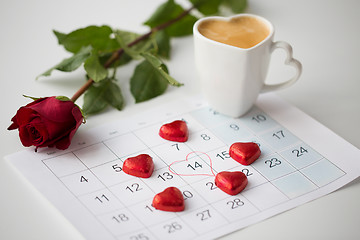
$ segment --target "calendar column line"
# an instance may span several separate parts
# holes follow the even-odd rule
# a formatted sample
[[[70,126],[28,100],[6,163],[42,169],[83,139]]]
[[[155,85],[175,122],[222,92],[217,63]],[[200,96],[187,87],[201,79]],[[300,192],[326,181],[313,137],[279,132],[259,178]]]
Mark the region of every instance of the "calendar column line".
[[[231,222],[226,215],[222,215],[224,214],[216,208],[215,205],[219,202],[223,202],[224,200],[225,199],[219,200],[213,203],[209,202],[201,195],[200,195],[203,200],[215,210],[218,214],[223,217],[228,224],[232,223]],[[210,127],[206,128],[207,130],[211,132],[211,134],[217,138],[219,138],[219,136],[212,131],[214,127],[213,125],[213,127]],[[260,212],[259,208],[258,208],[253,204],[246,198],[242,195],[249,203],[250,204],[255,207],[256,211],[259,212]],[[214,151],[214,150],[222,148],[223,147],[218,147],[218,148],[210,150],[210,151]],[[203,159],[206,164],[207,164],[207,160],[206,162],[201,156],[198,156],[202,159]],[[214,126],[221,126],[220,125],[220,124],[218,124]],[[216,173],[218,171],[214,169],[213,169]],[[228,145],[226,144],[224,145],[228,147]],[[196,189],[193,190],[197,191]],[[211,168],[213,167],[211,166],[210,166]],[[215,177],[214,175],[214,177],[213,180]],[[256,169],[255,171],[257,171]],[[254,214],[256,214],[255,212]]]
[[[160,159],[161,159],[161,160],[167,167],[168,168],[169,168],[168,164],[159,156],[145,143],[147,142],[145,142],[136,135],[136,133],[133,133],[144,145]],[[195,230],[193,229],[191,225],[189,225],[186,221],[182,221],[185,223],[183,224],[186,224],[188,228],[192,230],[193,232],[194,233],[199,236]],[[190,186],[188,182],[185,181],[182,177],[183,176],[178,175],[178,177],[184,181],[188,186]],[[175,213],[178,218],[181,218],[178,213]],[[152,188],[150,186],[149,188],[154,192]],[[162,123],[160,122],[159,122],[160,124]],[[151,231],[150,228],[149,230]]]
[[[152,150],[146,143],[147,142],[145,142],[140,138],[139,138],[135,132],[132,132],[138,140],[142,142],[151,152],[155,155],[166,165],[167,165],[165,161]],[[158,193],[156,192],[150,187],[145,183],[144,184],[150,188],[156,195]]]
[[[255,215],[260,212],[261,212],[261,209],[253,203],[247,198],[242,194],[240,192],[240,195],[246,199],[250,204],[256,208],[257,212],[258,213],[254,213],[251,215]],[[252,168],[261,176],[265,179],[266,179],[266,182],[259,185],[258,186],[268,183],[272,184],[270,180],[267,178],[259,171],[254,167]],[[255,137],[258,137],[255,132],[250,129],[246,126],[244,127],[251,131],[252,133]],[[211,128],[207,129],[212,132],[217,138],[218,136],[211,131],[213,129]],[[224,200],[217,200],[219,201],[213,203],[215,204],[215,203],[223,201]],[[225,219],[230,223],[231,223],[226,217],[225,215]],[[239,164],[239,166],[240,166],[247,167],[244,165]],[[239,124],[244,125],[245,124],[241,123]],[[211,205],[213,205],[212,203],[208,203]],[[256,188],[257,186],[253,187]],[[222,216],[221,212],[220,213]],[[241,126],[243,127],[245,126]],[[234,168],[236,168],[235,166]],[[214,209],[216,209],[215,207]],[[246,192],[246,189],[245,190]]]
[[[164,163],[164,160],[153,151],[152,150],[142,139],[137,136],[137,134],[132,131],[131,130],[132,135],[133,133],[135,137],[140,141],[153,153],[166,165],[167,165],[165,161]],[[155,194],[157,194],[157,192],[156,192],[149,186],[143,181],[140,179],[144,184],[145,185]],[[192,230],[192,228],[188,223],[184,221],[184,222],[195,234],[196,232],[196,230],[195,232],[193,228]],[[154,234],[152,230],[149,227],[151,226],[145,226],[146,230],[147,229]],[[177,217],[179,217],[177,213],[176,212]],[[130,208],[129,210],[132,212]],[[167,220],[163,221],[163,222],[167,222],[165,221]],[[180,176],[179,176],[180,178],[182,177]]]
[[[228,222],[226,223],[231,223],[225,216],[214,207],[212,203],[208,202],[195,188],[193,188],[200,197],[209,205],[219,214]],[[198,156],[211,168],[213,167],[209,165],[207,163],[207,162],[202,159],[201,156]],[[193,151],[194,151],[192,148],[185,143],[189,148],[190,149]],[[215,176],[211,177],[213,178],[213,182],[215,177]],[[211,130],[209,129],[208,129],[209,131]],[[211,133],[213,134],[212,131]],[[216,136],[215,133],[214,135]],[[190,187],[190,184],[189,185]]]
[[[183,221],[195,234],[199,236],[195,230],[193,229],[191,225],[190,225],[185,221]],[[184,177],[180,175],[176,175],[185,182],[187,186],[191,186],[190,185],[187,181],[182,178]],[[170,168],[170,166],[164,162],[164,161],[161,157],[157,155],[167,166],[167,168]],[[181,215],[180,217],[179,213],[175,213],[178,218],[181,218]],[[160,124],[162,123],[160,122],[159,122]],[[185,143],[184,143],[185,145],[187,144]],[[187,147],[189,147],[188,145]]]
[[[116,238],[116,236],[110,231],[108,229],[98,218],[97,215],[96,215],[90,210],[88,206],[81,201],[80,201],[79,197],[82,195],[77,195],[65,184],[61,180],[45,163],[44,164],[59,180],[62,184],[81,204],[81,205],[85,207],[90,214],[93,215],[97,222],[102,226],[112,235],[115,240]],[[74,152],[75,151],[71,151],[71,152],[86,168],[88,170],[91,172],[91,171],[81,160]],[[99,180],[95,174],[94,175],[105,187],[106,189],[106,186]],[[74,174],[73,172],[72,174],[68,174],[70,175]],[[81,172],[80,170],[79,172]]]
[[[110,151],[120,160],[122,159],[115,153],[117,152],[115,152],[103,141],[100,142],[105,146],[105,147],[109,149],[109,151]]]
[[[142,142],[151,152],[155,155],[166,165],[167,165],[165,161],[164,163],[164,160],[154,152],[151,148],[151,147],[148,146],[145,141],[144,141],[138,136],[137,135],[135,132],[132,132],[138,140]]]
[[[143,227],[145,227],[145,229],[149,230],[147,226],[141,222],[139,218],[129,209],[128,205],[123,203],[123,201],[115,194],[114,193],[108,186],[103,183],[108,191],[110,191],[116,199],[122,203],[123,207],[119,209],[126,209],[132,213],[133,217],[138,220],[139,223],[142,223]],[[122,161],[120,157],[103,141],[100,142],[107,148],[121,161]],[[139,177],[138,181],[139,179],[143,184],[147,186]],[[100,179],[98,180],[101,182],[103,182]],[[97,218],[100,223],[101,221]],[[112,233],[115,237],[117,236]],[[116,183],[114,186],[117,185]],[[132,231],[135,232],[136,230]]]
[[[115,240],[117,237],[117,235],[112,232],[101,220],[100,222],[99,216],[103,215],[104,214],[97,215],[93,213],[92,212],[89,208],[89,207],[85,205],[82,201],[80,201],[88,210],[91,214],[93,214],[96,219],[102,226],[109,231],[109,232],[114,238]],[[98,180],[99,181],[104,185],[104,189],[106,189],[111,192],[112,192],[98,177],[97,175],[93,173],[91,169],[86,166],[90,172],[94,174],[94,175]],[[104,145],[119,159],[121,159],[102,141],[101,141],[97,143],[100,143]],[[85,165],[80,158],[77,157],[75,153],[73,154]],[[117,198],[120,202],[120,198],[119,200],[116,195],[112,193],[116,199]],[[124,203],[122,207],[118,209],[123,209],[124,207]],[[125,207],[126,209],[126,206]]]
[[[301,171],[301,169],[306,168],[306,166],[304,167],[299,168],[294,165],[294,164],[287,160],[286,156],[283,156],[282,152],[277,153],[284,158],[287,162],[295,168],[297,172],[298,172],[304,177],[317,187],[318,190],[321,187],[317,185],[314,181],[309,178],[304,174]],[[314,162],[309,165],[311,165],[322,160],[322,159],[326,159],[322,156],[323,157]],[[299,139],[301,143],[305,143],[304,142]],[[287,148],[289,149],[292,147]]]

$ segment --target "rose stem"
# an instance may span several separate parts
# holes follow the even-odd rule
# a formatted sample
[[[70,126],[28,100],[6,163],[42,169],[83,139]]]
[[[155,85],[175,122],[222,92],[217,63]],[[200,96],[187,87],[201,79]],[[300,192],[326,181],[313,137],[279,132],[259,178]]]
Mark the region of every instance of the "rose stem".
[[[184,11],[179,15],[175,18],[170,20],[169,21],[162,24],[153,28],[147,33],[137,38],[133,41],[128,44],[128,47],[131,47],[144,40],[151,36],[154,32],[159,31],[166,28],[167,27],[180,20],[184,17],[188,15],[195,7],[196,6],[193,6],[188,9]],[[85,84],[72,96],[71,101],[75,102],[94,82],[90,77]],[[114,52],[104,65],[105,68],[109,68],[115,61],[119,59],[122,54],[124,53],[124,49],[120,48]]]

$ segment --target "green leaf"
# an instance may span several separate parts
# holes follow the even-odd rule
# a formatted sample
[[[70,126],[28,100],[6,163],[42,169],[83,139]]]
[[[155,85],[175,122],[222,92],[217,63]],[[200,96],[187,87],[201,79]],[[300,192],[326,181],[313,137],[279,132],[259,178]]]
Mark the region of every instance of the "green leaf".
[[[218,13],[220,4],[224,1],[222,0],[190,0],[190,1],[202,14],[206,15],[210,15]],[[234,0],[237,1],[239,0]]]
[[[107,108],[109,104],[107,102],[104,98],[103,95],[105,91],[101,88],[103,87],[98,87],[93,84],[85,93],[84,96],[84,103],[82,107],[83,111],[86,116],[98,113],[102,111],[106,108]]]
[[[159,6],[155,12],[144,24],[152,28],[156,27],[173,19],[179,16],[184,10],[181,6],[175,3],[174,0],[168,0],[167,2]],[[187,15],[180,20],[165,29],[165,30],[169,36],[178,37],[192,34],[192,28],[194,23],[196,22],[197,18],[191,15]]]
[[[115,30],[114,32],[115,36],[116,36],[120,37],[123,43],[124,44],[128,45],[128,44],[136,39],[141,36],[140,34],[133,32],[126,31],[120,30]],[[118,40],[117,37],[116,39]],[[121,45],[120,47],[122,47]]]
[[[141,59],[140,53],[153,49],[155,44],[151,38],[145,39],[139,42],[133,46],[130,47],[127,45],[137,39],[140,35],[135,33],[126,31],[117,30],[114,32],[117,40],[121,48],[123,48],[125,52],[126,53],[131,57],[134,59]]]
[[[58,39],[58,43],[61,44],[64,42],[67,36],[66,34],[58,32],[59,31],[53,30],[53,32],[57,38]]]
[[[120,88],[117,84],[112,81],[110,81],[106,84],[108,84],[107,90],[105,96],[104,96],[106,101],[113,107],[121,111],[124,105],[124,101]]]
[[[160,59],[151,54],[147,52],[141,54],[145,59],[136,67],[133,75],[130,80],[130,88],[131,92],[135,99],[137,103],[151,99],[164,93],[169,83],[175,86],[181,86],[182,84],[178,82],[169,75],[166,65],[162,63]]]
[[[74,53],[78,52],[82,47],[90,45],[94,48],[101,51],[112,51],[119,48],[119,44],[117,42],[112,36],[113,30],[109,26],[103,25],[105,26],[89,26],[85,28],[78,29],[68,34],[61,33],[57,31],[53,31],[56,36],[58,40],[59,44],[63,45],[67,51]]]
[[[169,59],[171,50],[170,39],[169,35],[164,31],[163,30],[155,33],[155,39],[158,47],[157,54],[158,55],[167,59]]]
[[[174,13],[176,6],[176,2],[175,4],[174,0],[168,0],[168,1],[160,5],[152,15],[144,24],[150,26],[151,28],[159,25],[173,18],[173,11]]]
[[[195,17],[191,15],[187,15],[179,21],[173,24],[167,28],[165,30],[169,36],[176,37],[180,37],[190,35],[192,35],[193,31],[193,26],[198,19]],[[182,12],[184,10],[180,7],[178,12]]]
[[[130,47],[128,47],[128,42],[132,42],[128,39],[132,39],[132,36],[134,36],[133,40],[137,38],[131,33],[122,31],[115,31],[116,40],[117,40],[120,46],[131,58],[136,59],[141,59],[140,52],[135,50]]]
[[[125,65],[130,62],[131,62],[132,58],[128,55],[129,54],[123,53],[120,57],[119,59],[109,66],[109,68],[115,68],[120,66]],[[112,53],[100,53],[99,56],[99,60],[102,65],[104,65],[108,60],[111,57]]]
[[[134,73],[130,80],[130,88],[131,92],[135,99],[136,103],[142,102],[151,99],[164,93],[167,88],[168,84],[167,80],[152,66],[152,64],[145,60],[140,63],[140,64],[136,66]],[[167,71],[166,67],[163,67],[163,71]]]
[[[106,78],[108,74],[108,71],[103,66],[100,62],[99,59],[97,52],[94,48],[91,53],[90,57],[87,58],[84,64],[84,68],[90,78],[91,78],[96,82],[98,82]]]
[[[90,56],[92,50],[91,46],[89,46],[81,48],[81,50],[72,56],[63,60],[63,61],[48,70],[41,74],[35,79],[37,79],[41,76],[50,76],[52,71],[56,69],[57,70],[65,72],[70,72],[75,70],[79,67],[80,67],[83,62]]]
[[[163,63],[160,59],[149,53],[143,53],[141,54],[145,59],[145,60],[149,62],[151,64],[155,71],[157,71],[162,77],[168,81],[168,83],[174,86],[180,86],[184,85],[180,83],[170,76],[168,73],[166,65],[164,64]]]
[[[100,82],[93,84],[86,92],[84,96],[84,100],[83,109],[84,113],[87,115],[95,114],[100,112],[107,108],[110,105],[120,110],[122,109],[124,104],[123,97],[121,93],[120,88],[111,79],[107,79]]]
[[[244,11],[246,9],[247,5],[247,0],[225,0],[227,5],[229,5],[229,6],[234,13],[240,13]]]

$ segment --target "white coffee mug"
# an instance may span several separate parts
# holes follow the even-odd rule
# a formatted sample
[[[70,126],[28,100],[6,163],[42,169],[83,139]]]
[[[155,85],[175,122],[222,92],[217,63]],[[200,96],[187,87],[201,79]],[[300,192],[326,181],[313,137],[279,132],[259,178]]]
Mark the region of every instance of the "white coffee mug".
[[[292,57],[292,48],[288,43],[281,41],[273,42],[274,28],[270,22],[262,17],[251,14],[240,14],[229,18],[219,17],[207,17],[200,19],[195,23],[193,28],[194,40],[195,62],[198,73],[201,83],[201,87],[205,97],[211,107],[215,110],[223,114],[233,117],[239,117],[246,113],[253,105],[258,97],[259,93],[271,91],[290,86],[296,82],[300,76],[302,71],[302,67],[301,63]],[[253,47],[247,48],[240,48],[209,39],[201,34],[198,28],[200,24],[206,21],[213,20],[229,21],[234,18],[240,18],[243,17],[251,17],[256,18],[265,24],[268,28],[269,33],[266,38]],[[271,54],[277,48],[282,48],[288,54],[284,64],[293,66],[296,71],[295,76],[289,80],[278,84],[270,85],[266,84],[265,81],[268,70]]]

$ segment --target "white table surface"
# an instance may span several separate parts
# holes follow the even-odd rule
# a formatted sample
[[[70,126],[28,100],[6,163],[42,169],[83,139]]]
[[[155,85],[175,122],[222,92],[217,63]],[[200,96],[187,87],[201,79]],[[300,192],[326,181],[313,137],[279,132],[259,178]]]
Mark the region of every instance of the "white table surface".
[[[359,15],[360,1],[354,0],[272,0],[249,0],[248,12],[264,16],[274,23],[276,29],[275,40],[286,40],[294,47],[294,56],[303,63],[303,74],[298,82],[290,88],[276,92],[284,99],[310,115],[358,148],[360,148],[360,69],[359,65],[360,47]],[[84,71],[80,70],[70,74],[55,73],[52,77],[35,81],[35,77],[69,55],[58,45],[51,29],[66,32],[92,24],[97,25],[107,24],[115,28],[143,32],[147,29],[142,24],[163,0],[107,0],[103,1],[67,0],[58,1],[48,0],[28,0],[0,1],[0,43],[1,121],[1,157],[23,149],[16,131],[7,131],[11,118],[19,107],[30,102],[21,95],[39,96],[64,95],[71,97],[84,81]],[[360,239],[360,179],[353,182],[331,194],[226,236],[221,239]],[[2,158],[0,166],[0,239],[82,239],[81,235],[54,207]],[[128,106],[121,112],[111,110],[99,115],[89,118],[87,123],[80,127],[79,131],[84,131],[97,125],[133,114],[176,97],[199,93],[200,89],[194,66],[192,36],[171,41],[173,49],[172,59],[167,63],[173,77],[186,84],[181,88],[169,88],[165,95],[148,102],[135,105],[128,91],[128,80],[131,75],[134,63],[118,71],[117,75],[123,87]],[[291,75],[292,71],[282,66],[284,54],[280,51],[274,53],[268,81],[281,81]],[[187,7],[188,1],[177,1]],[[82,105],[82,99],[77,102]]]

